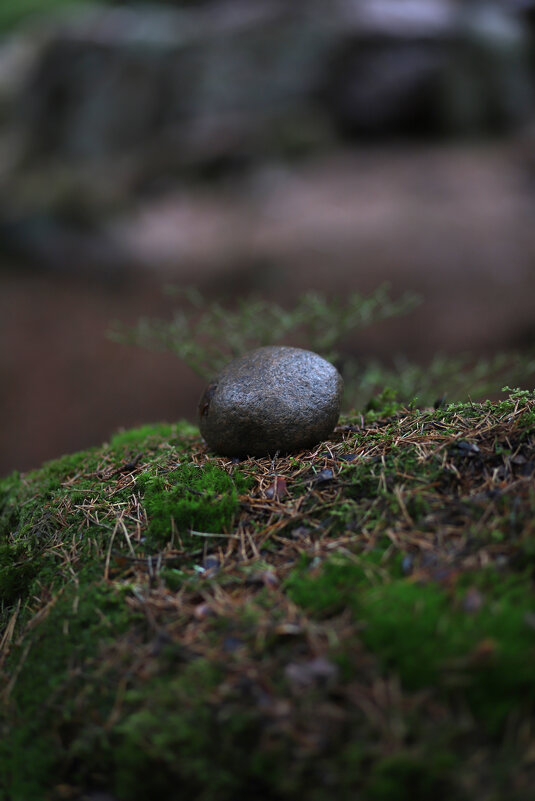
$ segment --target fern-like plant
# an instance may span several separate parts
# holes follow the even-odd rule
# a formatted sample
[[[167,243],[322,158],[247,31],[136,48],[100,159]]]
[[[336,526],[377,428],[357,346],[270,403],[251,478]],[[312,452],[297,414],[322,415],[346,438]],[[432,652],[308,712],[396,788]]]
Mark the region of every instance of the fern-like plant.
[[[327,297],[319,292],[306,292],[290,307],[256,297],[240,298],[232,306],[216,301],[208,301],[197,289],[168,287],[166,291],[180,298],[182,302],[171,320],[141,318],[132,329],[116,323],[109,335],[116,341],[174,353],[196,373],[209,380],[230,360],[253,348],[268,345],[288,344],[314,350],[336,365],[345,378],[345,408],[363,408],[375,394],[389,386],[401,401],[429,405],[445,395],[450,400],[471,398],[475,400],[497,392],[503,384],[522,385],[535,374],[535,358],[530,355],[499,353],[489,359],[476,359],[469,354],[453,357],[437,354],[426,367],[413,363],[399,355],[390,369],[376,361],[361,362],[343,350],[343,344],[351,335],[379,321],[409,313],[419,304],[420,298],[412,292],[397,298],[391,296],[386,284],[367,296],[354,292],[344,299]]]

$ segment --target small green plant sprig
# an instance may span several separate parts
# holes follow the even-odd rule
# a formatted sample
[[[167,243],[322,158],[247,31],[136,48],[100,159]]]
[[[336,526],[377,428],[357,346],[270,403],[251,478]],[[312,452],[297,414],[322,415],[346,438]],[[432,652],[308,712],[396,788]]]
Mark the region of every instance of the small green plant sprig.
[[[535,358],[530,355],[499,353],[489,358],[476,359],[468,353],[453,357],[436,354],[428,365],[418,365],[401,356],[395,357],[391,368],[375,360],[364,362],[343,349],[348,337],[375,323],[410,313],[422,301],[415,293],[407,292],[397,298],[392,297],[386,283],[367,296],[354,292],[343,299],[329,298],[316,291],[304,292],[290,308],[258,297],[239,298],[232,306],[218,301],[208,300],[195,288],[166,287],[167,293],[180,297],[182,304],[170,320],[141,318],[132,329],[116,323],[109,336],[116,341],[173,353],[198,374],[209,381],[230,360],[253,348],[269,345],[288,344],[314,350],[336,365],[342,373],[345,383],[344,408],[364,408],[377,393],[388,387],[399,402],[429,405],[444,397],[450,400],[480,399],[498,391],[503,384],[520,385],[535,373]]]
[[[429,406],[452,401],[483,400],[491,396],[498,398],[504,380],[512,385],[526,385],[535,373],[535,358],[529,354],[498,352],[492,356],[477,358],[468,353],[452,356],[436,353],[428,364],[417,364],[401,356],[395,357],[393,366],[389,368],[377,361],[372,361],[360,366],[352,359],[345,364],[344,377],[348,393],[352,392],[356,402],[349,403],[352,408],[359,408],[364,405],[373,409],[376,396],[388,389],[388,399],[403,405],[411,404]],[[383,415],[385,410],[382,406],[377,410]]]
[[[132,330],[116,324],[110,336],[117,341],[144,346],[153,349],[173,352],[193,370],[208,380],[230,360],[253,348],[290,342],[316,351],[333,362],[341,361],[340,343],[349,334],[362,329],[375,322],[404,314],[413,309],[421,300],[414,293],[406,293],[398,299],[391,299],[387,285],[383,285],[367,297],[355,292],[343,301],[339,299],[327,299],[322,293],[310,291],[300,296],[293,307],[286,308],[274,302],[254,297],[238,298],[234,309],[218,301],[209,301],[195,288],[179,289],[167,286],[166,292],[180,297],[187,302],[185,307],[176,310],[171,321],[141,318]]]

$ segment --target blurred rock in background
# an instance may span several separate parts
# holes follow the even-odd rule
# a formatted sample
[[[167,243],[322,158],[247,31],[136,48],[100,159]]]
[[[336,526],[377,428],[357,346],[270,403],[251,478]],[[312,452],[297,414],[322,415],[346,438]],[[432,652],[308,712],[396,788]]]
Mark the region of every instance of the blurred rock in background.
[[[37,465],[43,459],[103,440],[116,428],[154,419],[192,418],[201,384],[175,358],[120,347],[105,337],[113,318],[132,323],[139,314],[169,313],[173,304],[159,293],[163,283],[194,284],[211,296],[257,293],[288,302],[306,288],[318,288],[330,293],[369,292],[388,279],[395,293],[414,288],[426,301],[410,318],[391,321],[346,346],[361,355],[390,357],[395,351],[423,360],[438,350],[488,352],[496,348],[533,345],[535,146],[533,103],[535,88],[535,8],[529,0],[341,0],[327,4],[315,0],[206,3],[63,5],[62,15],[47,13],[5,30],[0,43],[0,474]]]

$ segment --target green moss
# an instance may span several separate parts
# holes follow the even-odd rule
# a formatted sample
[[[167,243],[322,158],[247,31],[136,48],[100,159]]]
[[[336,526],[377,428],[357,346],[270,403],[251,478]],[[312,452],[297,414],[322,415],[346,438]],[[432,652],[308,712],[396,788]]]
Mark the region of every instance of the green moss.
[[[13,801],[25,801],[29,798],[42,798],[42,787],[51,788],[57,771],[64,772],[71,759],[71,749],[76,750],[77,732],[86,729],[85,737],[99,720],[101,724],[111,709],[116,693],[112,679],[113,671],[100,664],[100,655],[104,646],[139,621],[138,616],[130,612],[124,600],[111,586],[94,582],[95,576],[82,575],[79,583],[67,588],[37,626],[28,635],[24,644],[14,648],[9,657],[7,667],[12,669],[16,679],[9,697],[9,705],[2,708],[1,723],[5,729],[9,719],[9,737],[0,738],[0,773]],[[99,680],[87,682],[90,675]]]
[[[532,405],[535,398],[535,390],[531,391],[504,387],[502,391],[507,394],[507,398],[497,402],[488,400],[481,402],[454,402],[433,411],[424,411],[424,416],[439,422],[451,425],[452,433],[458,433],[458,425],[460,418],[466,421],[479,420],[487,413],[491,413],[494,419],[505,419],[513,413],[517,415],[521,412],[520,422],[522,428],[529,429],[535,422],[535,410]]]
[[[380,559],[380,553],[374,553],[358,559],[349,559],[345,557],[333,557],[319,565],[307,558],[302,559],[301,566],[291,573],[285,583],[285,587],[293,601],[318,618],[327,617],[342,611],[351,602],[361,586],[380,579],[380,571],[377,564]]]
[[[357,501],[369,501],[379,498],[386,500],[384,505],[377,507],[374,517],[381,516],[394,517],[399,514],[399,504],[393,491],[397,486],[402,487],[410,507],[410,513],[416,522],[426,515],[429,507],[425,499],[418,493],[421,488],[441,477],[442,469],[438,459],[432,456],[422,459],[411,443],[401,446],[393,446],[380,458],[374,457],[348,465],[344,473],[344,479],[349,483],[345,495]],[[367,437],[370,444],[376,439],[382,442],[395,438],[396,430],[373,432]]]
[[[125,801],[157,795],[167,801],[189,796],[204,801],[250,798],[285,799],[389,801],[441,798],[482,801],[507,789],[506,776],[515,775],[518,801],[529,799],[529,722],[535,700],[530,668],[535,654],[532,523],[535,497],[530,481],[534,433],[523,423],[534,401],[520,395],[495,404],[463,405],[419,412],[381,407],[388,419],[355,419],[322,451],[260,465],[246,460],[234,468],[218,457],[203,457],[197,432],[190,425],[153,425],[118,434],[101,448],[58,459],[23,477],[15,474],[0,481],[0,625],[10,650],[0,648],[0,692],[8,693],[0,712],[0,801],[56,800],[68,787],[81,796],[99,789]],[[289,493],[280,498],[269,498],[270,469],[282,473]],[[480,451],[457,447],[461,438],[478,444]]]
[[[263,742],[265,721],[261,710],[256,703],[244,703],[243,692],[227,687],[223,698],[217,694],[225,675],[224,667],[199,659],[182,668],[178,675],[154,682],[151,686],[127,694],[125,698],[126,713],[114,732],[115,792],[121,801],[144,801],[156,789],[166,801],[177,801],[187,796],[209,801],[227,801],[254,796],[273,800],[290,796],[295,792],[292,773],[297,772],[285,747],[286,737],[271,743]]]
[[[374,766],[366,794],[368,801],[430,801],[451,801],[453,797],[459,798],[458,794],[454,796],[451,778],[451,771],[457,761],[451,753],[427,753],[419,755],[418,753],[403,752],[379,760]]]
[[[84,473],[93,472],[98,468],[99,452],[96,448],[70,455],[45,463],[40,469],[27,473],[23,479],[16,474],[0,481],[0,537],[21,540],[35,533],[43,543],[50,528],[49,511],[69,489],[63,486],[68,479],[74,480],[80,478]]]
[[[2,542],[16,526],[20,515],[20,499],[19,495],[21,487],[21,478],[18,472],[14,473],[0,480],[0,542]]]
[[[83,556],[87,559],[86,542],[95,531],[101,534],[99,527],[88,528],[86,517],[72,505],[88,498],[83,488],[90,487],[95,495],[95,479],[85,479],[84,476],[94,474],[101,458],[101,451],[94,449],[47,462],[39,469],[20,477],[15,474],[0,482],[0,610],[4,621],[10,610],[18,601],[23,602],[35,591],[38,595],[46,585],[49,592],[72,579],[72,566],[60,550],[70,548],[74,564]],[[29,613],[23,607],[19,622]],[[52,547],[56,541],[58,549]]]
[[[198,435],[198,429],[186,421],[180,421],[179,423],[167,424],[148,424],[116,433],[110,441],[110,447],[115,450],[125,447],[146,448],[150,446],[154,446],[162,442],[168,442],[176,445],[180,440],[193,436]]]
[[[27,549],[23,546],[0,545],[0,611],[13,605],[18,599],[26,596],[33,580],[39,571],[40,567],[37,555],[29,556]]]
[[[154,513],[156,530],[163,530],[162,510],[176,511],[172,504],[166,505],[170,494],[163,490],[165,500],[159,505],[156,488],[161,485],[156,477],[163,458],[176,446],[186,453],[187,443],[197,431],[188,422],[165,425],[150,425],[116,435],[109,445],[65,456],[47,463],[22,477],[17,473],[0,480],[0,614],[4,618],[15,603],[26,599],[35,587],[48,586],[49,591],[69,580],[70,568],[57,569],[62,560],[61,552],[50,547],[62,532],[58,545],[71,551],[75,567],[79,560],[101,560],[114,526],[114,519],[129,504],[133,487],[117,488],[117,478],[123,465],[139,453],[152,464],[139,480],[140,489],[148,487],[149,505]],[[216,506],[217,521],[229,520],[237,505],[236,484],[232,484],[234,493],[224,509]],[[208,493],[204,499],[210,501],[215,495]],[[204,487],[208,488],[210,481],[207,475]],[[201,518],[197,511],[190,518]],[[185,482],[189,480],[186,467]],[[223,483],[219,475],[219,487]],[[181,511],[186,514],[183,504]]]
[[[124,460],[128,461],[128,448],[135,446],[136,451],[148,458],[153,451],[156,456],[160,447],[179,446],[184,453],[184,443],[198,431],[186,421],[175,424],[150,425],[117,434],[112,439],[109,446],[94,448],[47,462],[40,468],[26,474],[23,478],[17,473],[0,480],[0,538],[10,536],[20,539],[39,524],[41,537],[46,527],[43,523],[48,509],[57,508],[63,498],[69,498],[72,504],[78,504],[91,497],[104,495],[109,479],[103,478],[107,471],[112,479],[114,467],[119,469]],[[157,466],[158,458],[152,458],[153,467]]]
[[[404,579],[384,580],[368,558],[356,561],[335,557],[326,562],[318,574],[302,568],[288,577],[287,588],[292,600],[320,618],[351,608],[362,629],[362,639],[371,652],[380,660],[384,670],[396,670],[407,689],[414,690],[433,685],[441,686],[445,690],[461,682],[474,708],[492,731],[501,724],[514,703],[532,704],[535,699],[531,667],[535,651],[535,633],[527,623],[535,610],[535,595],[531,580],[521,576],[503,577],[495,571],[465,576],[462,587],[453,595],[435,583],[420,585]],[[467,611],[463,605],[466,586],[470,582],[481,585],[481,608],[474,612]]]
[[[399,401],[397,391],[387,386],[383,391],[370,399],[366,406],[365,413],[365,419],[368,424],[377,420],[387,418],[399,412],[405,408],[405,404]]]
[[[149,690],[133,690],[126,695],[125,702],[131,710],[124,718],[114,734],[117,740],[116,761],[116,791],[121,799],[145,799],[148,793],[159,787],[163,793],[175,782],[180,785],[180,793],[177,786],[177,799],[191,782],[199,786],[201,777],[210,773],[216,786],[230,783],[231,764],[227,768],[229,776],[217,776],[217,766],[212,761],[216,721],[212,710],[206,700],[220,678],[218,669],[206,662],[197,660],[174,679],[154,683]],[[155,787],[151,779],[156,765],[158,777]],[[224,749],[224,743],[219,741],[218,746]]]
[[[164,474],[143,476],[137,481],[143,494],[148,521],[147,543],[153,546],[164,546],[168,541],[183,542],[196,541],[189,533],[192,530],[208,533],[222,534],[228,532],[238,508],[238,495],[246,490],[249,483],[237,470],[232,476],[215,464],[207,463],[202,466],[186,463],[178,467],[170,473]]]

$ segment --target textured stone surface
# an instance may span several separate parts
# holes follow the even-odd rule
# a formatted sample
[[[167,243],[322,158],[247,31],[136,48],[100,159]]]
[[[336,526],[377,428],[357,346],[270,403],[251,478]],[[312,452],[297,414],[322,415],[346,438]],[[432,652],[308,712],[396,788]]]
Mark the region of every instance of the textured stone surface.
[[[228,364],[204,392],[199,403],[199,423],[201,432],[209,447],[217,453],[228,456],[263,456],[277,452],[290,452],[312,447],[331,433],[337,422],[340,410],[342,379],[335,367],[315,353],[303,349],[287,347],[263,347],[250,352]]]

